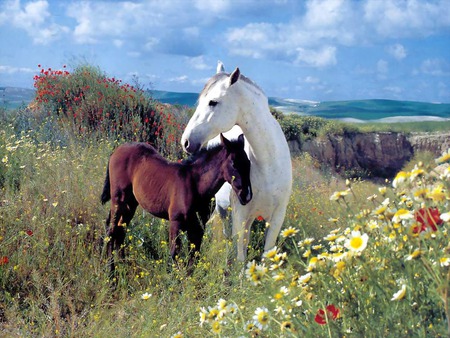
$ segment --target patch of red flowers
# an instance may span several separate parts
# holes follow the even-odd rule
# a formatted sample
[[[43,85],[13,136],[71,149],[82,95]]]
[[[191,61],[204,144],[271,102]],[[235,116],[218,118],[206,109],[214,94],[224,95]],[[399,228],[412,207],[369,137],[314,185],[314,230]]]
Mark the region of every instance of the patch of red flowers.
[[[438,208],[420,208],[415,214],[415,220],[421,225],[417,225],[412,228],[413,233],[419,233],[424,231],[430,228],[433,232],[437,231],[437,226],[442,224],[443,220],[440,218],[440,214]]]
[[[2,256],[4,257],[0,257],[0,266],[5,265],[9,262],[9,258],[6,256]]]
[[[324,309],[319,309],[314,319],[316,323],[320,325],[324,325],[327,323],[326,318],[327,317],[329,318],[327,319],[337,320],[335,319],[339,318],[340,310],[334,305],[331,304],[327,306],[326,307],[325,311]],[[326,313],[325,312],[326,309]]]

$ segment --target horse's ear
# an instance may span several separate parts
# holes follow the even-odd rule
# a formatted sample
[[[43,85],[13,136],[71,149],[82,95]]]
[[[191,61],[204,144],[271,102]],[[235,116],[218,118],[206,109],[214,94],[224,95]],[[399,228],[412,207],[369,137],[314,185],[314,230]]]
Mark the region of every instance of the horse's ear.
[[[240,72],[239,68],[236,68],[230,76],[230,86],[237,82],[239,78],[240,74]]]
[[[231,143],[221,132],[220,136],[221,144],[225,145],[226,148],[229,148]]]
[[[238,142],[243,148],[245,144],[244,134],[240,134],[238,137]]]
[[[216,71],[217,75],[219,73],[225,72],[225,69],[223,64],[222,61],[219,60],[217,66]]]

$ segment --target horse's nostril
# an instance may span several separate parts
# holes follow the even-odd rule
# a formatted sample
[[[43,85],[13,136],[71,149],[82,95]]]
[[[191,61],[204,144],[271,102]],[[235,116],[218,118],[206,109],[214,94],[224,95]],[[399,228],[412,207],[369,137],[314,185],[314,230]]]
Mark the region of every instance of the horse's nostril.
[[[184,148],[187,150],[189,146],[189,140],[186,140],[184,144]]]

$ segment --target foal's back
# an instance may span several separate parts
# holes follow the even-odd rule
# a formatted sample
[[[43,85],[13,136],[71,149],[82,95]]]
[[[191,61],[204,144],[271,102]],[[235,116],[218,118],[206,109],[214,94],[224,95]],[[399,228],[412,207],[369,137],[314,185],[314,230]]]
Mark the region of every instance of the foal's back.
[[[119,146],[111,156],[109,165],[110,171],[110,183],[116,185],[110,189],[117,196],[111,196],[121,200],[134,199],[146,210],[155,216],[168,219],[168,211],[170,203],[170,199],[174,192],[178,181],[179,171],[179,165],[168,161],[157,152],[155,148],[145,143],[129,143]]]

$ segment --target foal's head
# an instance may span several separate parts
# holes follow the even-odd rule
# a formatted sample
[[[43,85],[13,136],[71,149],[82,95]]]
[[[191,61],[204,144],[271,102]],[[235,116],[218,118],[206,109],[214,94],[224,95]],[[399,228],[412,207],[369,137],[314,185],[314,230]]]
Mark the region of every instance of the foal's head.
[[[239,200],[242,205],[249,203],[252,198],[252,191],[250,179],[250,162],[244,148],[244,135],[241,134],[236,141],[228,141],[222,134],[220,135],[221,143],[225,146],[226,152],[226,159],[222,165],[225,180],[230,184],[238,197]]]

